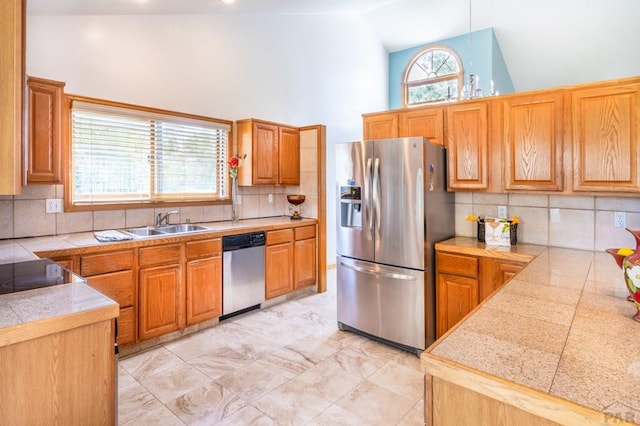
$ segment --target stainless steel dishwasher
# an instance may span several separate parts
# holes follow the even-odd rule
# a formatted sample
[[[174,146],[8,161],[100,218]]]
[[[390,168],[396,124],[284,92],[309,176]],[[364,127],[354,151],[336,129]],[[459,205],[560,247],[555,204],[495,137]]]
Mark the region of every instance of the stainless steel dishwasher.
[[[223,320],[230,317],[259,307],[265,299],[265,231],[248,233],[222,237],[223,249],[223,314],[220,319]]]

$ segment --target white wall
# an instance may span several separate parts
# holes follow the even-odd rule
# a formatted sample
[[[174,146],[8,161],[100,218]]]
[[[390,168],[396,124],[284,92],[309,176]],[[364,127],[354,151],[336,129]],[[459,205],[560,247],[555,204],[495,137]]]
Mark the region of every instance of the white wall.
[[[27,74],[67,82],[65,92],[233,120],[252,117],[296,125],[323,124],[327,126],[327,261],[331,264],[335,253],[335,163],[333,143],[361,139],[361,113],[385,109],[387,104],[387,54],[367,24],[359,16],[166,16],[29,16],[27,24]]]

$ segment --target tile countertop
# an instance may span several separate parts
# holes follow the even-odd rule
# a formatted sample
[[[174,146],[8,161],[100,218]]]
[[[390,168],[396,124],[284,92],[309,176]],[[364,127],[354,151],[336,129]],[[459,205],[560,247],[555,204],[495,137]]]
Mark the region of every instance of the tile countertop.
[[[1,295],[0,300],[0,347],[39,337],[92,323],[117,317],[119,308],[118,304],[84,283],[72,283]],[[120,242],[101,243],[95,239],[92,232],[53,236],[17,239],[0,241],[0,264],[19,262],[37,259],[36,252],[53,252],[63,250],[102,247],[107,249],[142,243],[145,239],[137,239]],[[316,223],[315,219],[304,219],[300,221],[291,221],[288,216],[239,221],[236,225],[229,222],[215,222],[202,224],[213,229],[206,234],[218,236],[249,231],[275,229],[294,226],[302,226]],[[187,236],[183,234],[176,236],[147,238],[146,240],[174,239]]]
[[[557,248],[544,248],[533,261],[502,288],[484,302],[465,320],[425,351],[422,358],[435,356],[508,381],[606,413],[624,413],[625,417],[640,423],[640,323],[631,320],[636,308],[626,298],[628,294],[621,271],[611,256],[606,253]],[[460,243],[462,251],[481,249],[468,238],[447,243]],[[526,249],[516,245],[516,250]]]
[[[94,238],[94,232],[87,232],[50,236],[26,238],[0,241],[0,264],[30,260],[38,258],[35,253],[47,252],[52,257],[57,250],[66,251],[74,249],[93,248],[101,247],[107,250],[114,248],[123,248],[137,246],[145,242],[173,241],[180,238],[196,237],[205,234],[214,237],[231,234],[309,225],[317,223],[315,219],[303,219],[299,221],[292,221],[289,216],[279,216],[266,218],[242,220],[234,224],[229,221],[197,223],[211,228],[211,231],[141,238],[136,238],[119,242],[100,242]]]

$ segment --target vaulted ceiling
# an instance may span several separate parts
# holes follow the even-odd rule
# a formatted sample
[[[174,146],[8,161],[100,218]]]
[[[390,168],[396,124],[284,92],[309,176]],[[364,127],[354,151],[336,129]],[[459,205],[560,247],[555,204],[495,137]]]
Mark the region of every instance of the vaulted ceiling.
[[[493,27],[517,91],[528,90],[636,75],[640,75],[640,56],[637,49],[637,42],[640,38],[640,0],[538,0],[534,2],[519,0],[237,0],[231,5],[218,0],[28,0],[28,14],[50,15],[153,14],[310,14],[325,15],[351,13],[360,14],[370,24],[382,43],[389,52],[441,40],[475,30]]]

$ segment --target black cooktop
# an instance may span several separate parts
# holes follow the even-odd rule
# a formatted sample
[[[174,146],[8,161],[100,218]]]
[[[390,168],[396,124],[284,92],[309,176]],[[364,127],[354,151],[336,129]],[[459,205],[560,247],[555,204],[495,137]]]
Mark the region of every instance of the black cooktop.
[[[85,280],[50,259],[40,259],[29,261],[5,264],[0,265],[0,294],[5,294],[58,285],[76,282],[84,282]]]

